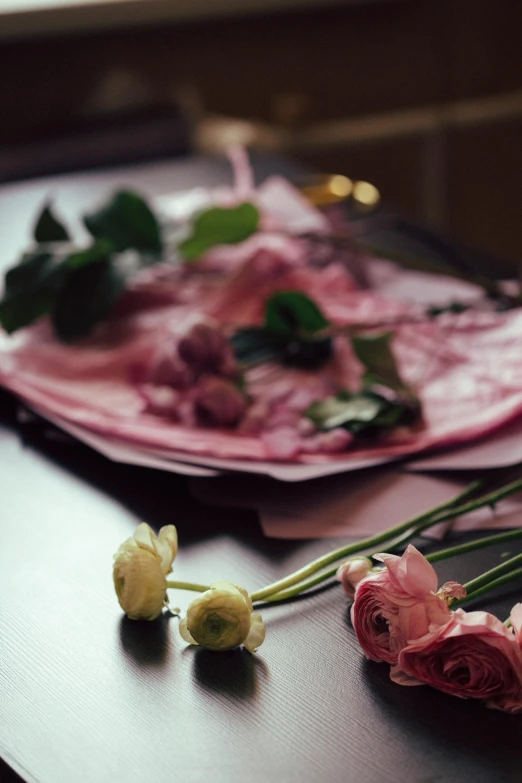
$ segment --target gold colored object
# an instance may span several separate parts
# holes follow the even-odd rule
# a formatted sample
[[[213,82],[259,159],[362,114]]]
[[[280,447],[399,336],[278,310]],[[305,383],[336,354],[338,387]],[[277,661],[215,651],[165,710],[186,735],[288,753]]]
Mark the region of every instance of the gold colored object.
[[[353,189],[353,185],[352,180],[343,175],[317,175],[306,180],[306,183],[299,187],[304,196],[316,207],[321,207],[342,201],[350,197]]]
[[[341,174],[315,175],[298,186],[303,195],[315,206],[320,208],[352,198],[358,209],[369,210],[375,208],[380,201],[380,194],[377,188],[369,182],[361,181],[354,182],[349,178]]]
[[[373,208],[380,202],[380,194],[377,188],[369,182],[362,181],[358,181],[354,184],[353,193],[353,199],[360,205],[366,208]]]

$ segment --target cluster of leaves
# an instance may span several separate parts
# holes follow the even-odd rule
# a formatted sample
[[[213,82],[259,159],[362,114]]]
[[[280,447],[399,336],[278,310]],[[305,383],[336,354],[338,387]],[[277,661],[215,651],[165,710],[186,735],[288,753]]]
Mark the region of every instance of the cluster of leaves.
[[[330,325],[322,312],[312,300],[300,291],[278,291],[268,299],[265,305],[264,322],[262,326],[242,328],[236,331],[231,340],[236,357],[241,364],[247,365],[269,360],[276,361],[286,365],[314,369],[325,363],[332,356],[332,338],[326,331]]]
[[[365,431],[392,427],[414,421],[419,415],[420,405],[412,391],[401,379],[391,347],[392,333],[385,333],[352,336],[351,343],[355,354],[365,369],[362,378],[362,390],[355,392],[343,391],[336,396],[315,402],[305,414],[323,431],[343,426],[356,435]],[[262,326],[243,328],[236,331],[231,340],[237,360],[245,366],[267,361],[275,361],[287,366],[315,369],[327,362],[332,357],[332,332],[331,325],[319,308],[309,297],[298,291],[281,291],[272,295],[265,304],[264,322]]]
[[[106,318],[124,290],[129,277],[141,268],[161,260],[164,249],[159,221],[146,201],[138,194],[128,191],[119,191],[100,209],[83,217],[83,223],[91,237],[91,243],[85,248],[74,247],[68,231],[53,213],[51,204],[46,203],[36,222],[34,230],[35,248],[23,255],[19,263],[6,273],[4,298],[0,301],[0,324],[10,334],[46,315],[50,317],[55,332],[60,341],[69,342],[87,336],[99,322]],[[202,213],[195,219],[190,236],[178,246],[177,251],[182,260],[193,263],[207,250],[217,244],[233,244],[243,241],[259,228],[259,212],[253,205],[246,203],[229,209],[211,208]],[[126,251],[135,251],[131,260]]]
[[[352,347],[357,357],[365,368],[362,378],[362,390],[356,392],[342,391],[336,396],[315,402],[309,408],[306,415],[322,430],[328,430],[343,426],[354,435],[413,423],[420,416],[420,403],[411,390],[401,379],[391,347],[392,334],[387,332],[376,334],[355,336],[351,338]]]

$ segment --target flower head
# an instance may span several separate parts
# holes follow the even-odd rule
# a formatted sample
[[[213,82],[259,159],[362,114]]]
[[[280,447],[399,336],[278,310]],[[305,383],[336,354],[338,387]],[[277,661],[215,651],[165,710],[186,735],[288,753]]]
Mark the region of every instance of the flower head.
[[[356,588],[351,614],[353,626],[360,644],[369,659],[396,664],[399,652],[409,640],[417,639],[427,633],[432,623],[439,625],[448,621],[450,614],[447,601],[436,595],[437,577],[433,567],[415,547],[409,545],[401,557],[389,554],[376,555],[375,559],[381,560],[386,568],[382,571],[368,576],[360,581]]]
[[[140,523],[133,536],[123,543],[114,557],[113,576],[114,584],[120,606],[131,619],[153,620],[160,615],[166,600],[166,575],[172,571],[172,564],[177,552],[177,529],[172,525],[162,527],[158,535],[145,523]]]
[[[354,557],[346,561],[339,566],[336,574],[336,578],[342,585],[344,592],[349,598],[353,598],[355,594],[355,590],[360,581],[364,578],[368,576],[372,569],[372,563],[370,559],[366,557]]]
[[[180,622],[180,633],[184,641],[218,651],[232,649],[242,644],[253,654],[265,639],[265,628],[261,615],[253,613],[252,602],[248,593],[244,589],[226,581],[220,581],[212,584],[209,589],[196,598],[189,606],[186,617]]]
[[[195,388],[194,395],[194,407],[202,423],[214,426],[235,426],[243,416],[247,408],[246,398],[232,382],[216,376],[203,376]]]
[[[522,712],[522,655],[514,633],[488,612],[476,611],[467,613],[458,608],[451,615],[447,623],[441,626],[432,626],[426,635],[409,643],[399,654],[397,665],[392,668],[391,676],[394,681],[405,685],[427,684],[440,690],[459,697],[485,700],[487,706],[510,712]]]

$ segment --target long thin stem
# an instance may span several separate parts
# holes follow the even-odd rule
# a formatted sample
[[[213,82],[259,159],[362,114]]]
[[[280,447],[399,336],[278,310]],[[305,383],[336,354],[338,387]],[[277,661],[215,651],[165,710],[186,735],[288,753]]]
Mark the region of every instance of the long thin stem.
[[[281,591],[271,595],[266,598],[267,602],[272,603],[287,600],[297,596],[335,576],[340,565],[335,565],[334,567],[320,573],[313,577],[300,582],[293,587]],[[392,552],[396,549],[402,547],[417,535],[417,528],[413,531],[409,531],[388,544],[388,551]],[[363,552],[360,556],[372,557],[375,552],[367,554]]]
[[[469,593],[463,598],[451,604],[451,608],[459,607],[464,604],[477,598],[494,589],[505,585],[515,580],[522,578],[522,567],[510,572],[496,579]]]
[[[489,536],[458,545],[427,555],[426,559],[432,563],[482,548],[488,547],[498,543],[503,543],[522,538],[522,528]]]
[[[297,584],[323,568],[339,560],[383,544],[403,533],[414,532],[457,515],[454,510],[459,502],[476,492],[481,486],[481,481],[474,481],[461,493],[451,500],[405,522],[374,535],[334,550],[316,559],[307,565],[287,576],[251,594],[252,601],[257,601],[265,599],[269,596]],[[467,509],[471,504],[458,507],[460,515],[460,509]],[[478,505],[484,505],[490,502],[489,496],[485,496],[488,500]],[[521,480],[518,487],[522,488]],[[473,505],[473,509],[479,506]]]
[[[468,594],[472,594],[483,587],[492,583],[499,577],[501,577],[513,571],[513,569],[519,566],[522,566],[522,554],[519,554],[505,561],[501,564],[470,581],[463,585],[464,586]]]
[[[210,586],[187,582],[181,581],[171,580],[167,580],[167,588],[186,590],[197,592],[204,592],[210,589]]]

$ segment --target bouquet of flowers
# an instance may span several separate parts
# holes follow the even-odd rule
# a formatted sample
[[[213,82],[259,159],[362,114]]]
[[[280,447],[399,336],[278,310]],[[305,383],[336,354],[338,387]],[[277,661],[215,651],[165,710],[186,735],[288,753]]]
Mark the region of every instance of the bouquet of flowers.
[[[121,546],[114,558],[114,582],[120,606],[132,620],[154,620],[169,607],[166,590],[179,589],[199,592],[179,626],[181,637],[188,643],[221,652],[242,645],[253,654],[265,640],[265,623],[254,607],[292,600],[328,580],[339,581],[350,601],[352,625],[363,652],[369,659],[391,665],[391,680],[400,685],[429,685],[454,696],[482,700],[486,706],[513,713],[522,712],[522,603],[517,603],[504,623],[486,610],[466,612],[461,605],[479,598],[488,591],[522,579],[522,554],[516,555],[465,584],[450,580],[440,587],[432,563],[490,545],[522,538],[522,529],[498,533],[438,551],[426,557],[409,542],[434,525],[494,503],[522,489],[520,478],[488,493],[478,480],[449,502],[383,532],[329,552],[279,581],[249,594],[244,588],[223,580],[207,586],[168,579],[177,550],[177,533],[173,525],[163,527],[157,536],[145,522],[139,525],[134,535]],[[386,543],[387,553],[377,550]]]

